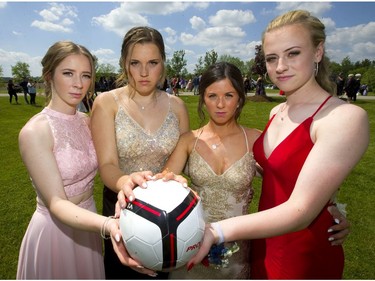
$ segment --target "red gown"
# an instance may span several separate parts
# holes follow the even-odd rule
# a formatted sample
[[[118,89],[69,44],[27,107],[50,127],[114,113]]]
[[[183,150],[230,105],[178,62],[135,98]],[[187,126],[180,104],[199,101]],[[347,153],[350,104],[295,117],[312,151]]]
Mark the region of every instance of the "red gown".
[[[252,241],[251,279],[341,279],[344,265],[344,254],[341,246],[332,246],[328,240],[329,235],[328,228],[333,225],[333,218],[327,210],[329,202],[327,204],[318,216],[306,229],[299,231],[265,239],[257,239]],[[264,131],[255,143],[253,148],[255,159],[264,169],[262,189],[259,206],[259,211],[265,210],[281,204],[288,200],[293,190],[301,169],[308,155],[314,144],[310,136],[310,129],[314,116],[324,105],[329,100],[329,96],[320,106],[313,115],[309,117],[293,131],[274,149],[270,156],[266,158],[263,145],[265,134],[275,115],[269,121]]]

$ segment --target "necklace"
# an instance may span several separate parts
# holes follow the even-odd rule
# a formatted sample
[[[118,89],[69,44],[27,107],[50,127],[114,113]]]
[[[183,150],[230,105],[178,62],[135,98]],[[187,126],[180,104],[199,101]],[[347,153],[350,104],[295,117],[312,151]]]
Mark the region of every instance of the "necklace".
[[[211,148],[214,150],[216,150],[220,144],[221,143],[213,143],[215,144],[211,144]]]
[[[285,103],[280,109],[280,117],[281,121],[284,121],[284,116],[281,115],[281,112],[282,114],[285,110],[287,106],[287,103]]]
[[[134,98],[132,99],[137,106],[142,110],[145,110],[150,104],[155,102],[156,105],[157,101],[157,95],[155,95],[155,98],[152,98],[151,101],[150,101],[146,104],[144,105],[140,104],[137,102],[136,102]]]

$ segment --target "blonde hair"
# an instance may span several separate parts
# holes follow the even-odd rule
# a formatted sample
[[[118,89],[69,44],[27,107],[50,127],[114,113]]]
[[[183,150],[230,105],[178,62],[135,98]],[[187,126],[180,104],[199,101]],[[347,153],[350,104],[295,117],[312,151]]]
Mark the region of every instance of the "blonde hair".
[[[45,89],[46,101],[47,105],[51,99],[52,92],[51,85],[51,80],[58,65],[67,57],[73,54],[80,54],[86,56],[89,60],[91,67],[91,84],[89,90],[87,94],[89,99],[94,92],[95,80],[95,61],[93,57],[86,47],[74,43],[70,41],[58,41],[51,46],[43,58],[41,62],[43,67],[42,72],[42,76],[44,80],[45,84]]]
[[[264,45],[265,34],[271,31],[285,26],[297,24],[307,29],[310,33],[311,41],[315,48],[317,48],[321,42],[324,45],[326,39],[325,28],[324,24],[316,17],[311,15],[310,12],[303,10],[293,10],[295,11],[290,11],[277,17],[270,22],[265,30],[262,35],[262,45]],[[317,65],[318,70],[316,76],[316,80],[321,87],[332,95],[336,93],[336,86],[334,82],[330,80],[329,60],[325,54],[325,50],[324,48],[321,61]]]

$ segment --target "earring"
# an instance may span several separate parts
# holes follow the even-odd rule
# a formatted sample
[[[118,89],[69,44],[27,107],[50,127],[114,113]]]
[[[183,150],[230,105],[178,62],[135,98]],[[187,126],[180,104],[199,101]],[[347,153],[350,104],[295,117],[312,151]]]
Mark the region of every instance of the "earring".
[[[319,68],[319,66],[318,62],[315,62],[315,70],[314,68],[315,74],[315,78],[318,74]]]

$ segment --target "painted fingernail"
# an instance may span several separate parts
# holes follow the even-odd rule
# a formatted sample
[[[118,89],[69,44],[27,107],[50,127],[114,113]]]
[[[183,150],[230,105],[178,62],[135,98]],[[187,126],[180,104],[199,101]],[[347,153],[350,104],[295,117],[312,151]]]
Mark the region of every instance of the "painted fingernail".
[[[336,224],[339,224],[340,222],[340,220],[336,218],[334,220]]]
[[[156,273],[147,274],[151,277],[157,277],[159,275]]]
[[[147,183],[145,182],[143,182],[142,185],[143,188],[147,188]]]
[[[192,263],[188,266],[187,271],[189,271],[194,267],[194,263]]]
[[[332,231],[334,230],[330,228],[329,230],[328,228],[328,233],[334,232]]]
[[[144,267],[140,265],[135,266],[139,269],[144,269]]]
[[[209,261],[207,256],[201,261],[202,265],[204,265],[205,267],[209,267]]]
[[[135,198],[131,195],[130,197],[129,195],[129,201],[131,201],[131,203],[134,199]],[[125,209],[125,206],[124,207]]]
[[[183,187],[187,188],[188,187],[187,183],[183,183]]]
[[[328,240],[329,241],[331,242],[335,240],[334,239],[333,237],[329,237]]]
[[[118,234],[116,234],[115,237],[116,242],[120,242],[120,235]]]

